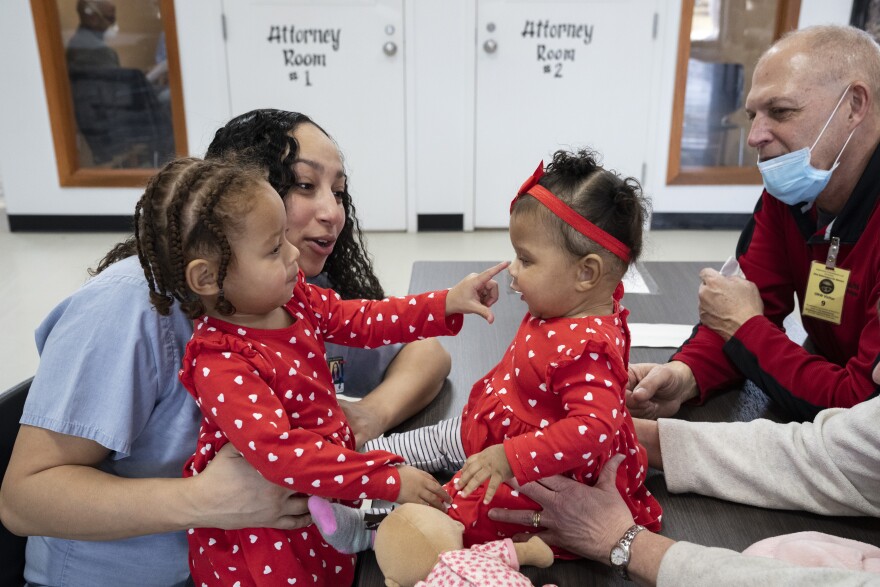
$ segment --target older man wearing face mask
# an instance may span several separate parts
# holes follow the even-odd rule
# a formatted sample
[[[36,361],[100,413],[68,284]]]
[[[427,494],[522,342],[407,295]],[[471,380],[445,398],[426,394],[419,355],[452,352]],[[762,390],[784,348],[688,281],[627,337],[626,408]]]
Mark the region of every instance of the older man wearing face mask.
[[[876,309],[880,288],[880,214],[876,211],[880,188],[880,104],[875,103],[880,89],[880,48],[868,34],[854,27],[822,26],[795,31],[779,40],[759,59],[745,107],[753,123],[747,141],[757,151],[765,189],[737,245],[737,258],[746,278],[726,277],[711,269],[701,271],[700,323],[668,364],[631,364],[628,404],[633,416],[653,418],[675,414],[683,402],[703,399],[716,390],[750,380],[785,409],[790,418],[809,420],[825,407],[851,407],[879,394],[870,374],[880,358],[880,325]],[[794,308],[796,295],[812,352],[788,339],[781,326],[783,320]]]
[[[106,44],[106,39],[115,35],[117,30],[115,5],[110,0],[77,0],[77,11],[80,22],[78,29],[68,42],[66,50],[66,61],[69,69],[108,68],[121,67],[117,52]]]

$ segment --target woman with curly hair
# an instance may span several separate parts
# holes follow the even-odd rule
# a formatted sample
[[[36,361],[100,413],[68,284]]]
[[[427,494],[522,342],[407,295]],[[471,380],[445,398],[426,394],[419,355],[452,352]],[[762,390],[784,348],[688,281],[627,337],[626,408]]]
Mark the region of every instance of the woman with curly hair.
[[[275,109],[257,109],[235,117],[217,131],[206,153],[208,159],[235,159],[256,165],[268,171],[268,181],[285,202],[292,242],[302,253],[301,265],[310,282],[336,290],[343,298],[382,299],[385,295],[364,244],[344,169],[333,170],[341,175],[329,179],[333,192],[317,193],[315,189],[317,169],[311,161],[298,161],[301,139],[309,140],[317,133],[329,138],[329,134],[305,114]],[[350,397],[363,398],[359,403],[340,400],[360,446],[420,411],[437,395],[451,367],[450,356],[435,339],[390,346],[373,349],[358,349],[327,343],[327,357],[338,391]],[[97,273],[115,261],[136,254],[131,240],[119,244],[99,265]],[[341,158],[339,151],[328,156]]]
[[[207,158],[243,157],[268,170],[268,181],[284,200],[287,211],[292,243],[301,251],[301,267],[312,283],[334,289],[344,298],[382,299],[385,295],[365,248],[344,168],[331,170],[338,176],[330,177],[334,192],[320,194],[314,189],[319,168],[300,158],[300,143],[306,141],[311,145],[318,134],[329,137],[328,133],[304,114],[274,109],[259,109],[238,116],[218,130],[206,154]],[[353,428],[359,445],[379,435],[424,408],[438,393],[451,365],[449,355],[436,340],[425,340],[367,350],[327,344],[327,355],[338,391],[350,396],[364,398],[359,402],[341,402]],[[331,158],[340,157],[338,151],[326,154]]]

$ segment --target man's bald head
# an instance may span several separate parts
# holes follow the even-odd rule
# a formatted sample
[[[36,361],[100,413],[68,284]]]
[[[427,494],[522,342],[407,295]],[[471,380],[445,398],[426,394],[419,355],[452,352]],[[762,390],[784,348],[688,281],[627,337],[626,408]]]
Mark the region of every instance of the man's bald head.
[[[116,8],[114,3],[109,0],[78,0],[77,5],[77,11],[82,26],[93,30],[104,31],[114,24],[116,20]]]
[[[796,74],[808,77],[811,84],[817,87],[844,87],[855,81],[862,81],[868,86],[874,96],[880,95],[880,47],[870,35],[863,30],[850,26],[822,25],[793,31],[783,36],[766,51],[758,61],[757,69],[769,60],[786,59]],[[874,108],[876,113],[880,107],[876,102]]]

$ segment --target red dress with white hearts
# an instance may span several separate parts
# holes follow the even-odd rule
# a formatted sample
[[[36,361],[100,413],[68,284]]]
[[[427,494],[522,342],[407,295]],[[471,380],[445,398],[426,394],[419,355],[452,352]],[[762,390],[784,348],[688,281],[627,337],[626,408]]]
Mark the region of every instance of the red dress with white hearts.
[[[625,459],[618,469],[617,487],[637,522],[655,531],[660,529],[661,507],[644,485],[648,467],[646,450],[637,442],[631,418],[625,406],[625,391],[628,378],[629,332],[625,322],[629,311],[619,306],[622,289],[615,297],[615,310],[611,315],[576,318],[539,319],[526,314],[512,343],[499,363],[473,387],[462,415],[462,440],[467,457],[502,442],[515,479],[521,484],[557,474],[564,474],[592,486],[606,462],[616,453],[624,453]],[[535,502],[502,483],[489,506],[484,505],[485,484],[464,499],[454,486],[458,474],[445,486],[454,500],[448,514],[465,524],[464,546],[496,540],[529,530],[522,526],[489,520],[487,513],[490,508],[541,509]],[[555,548],[557,555],[572,556]]]
[[[230,441],[267,480],[301,493],[337,499],[356,507],[363,498],[397,499],[401,482],[395,465],[403,461],[399,456],[383,451],[356,453],[354,438],[337,400],[322,341],[366,347],[454,333],[461,329],[462,315],[445,316],[446,291],[376,301],[360,300],[341,301],[335,292],[309,285],[301,274],[291,300],[284,306],[295,320],[290,327],[274,330],[248,329],[209,317],[198,320],[179,377],[201,407],[203,418],[196,451],[183,470],[185,478],[201,472],[224,444]],[[352,583],[355,556],[340,553],[325,543],[315,525],[293,531],[258,528],[230,531],[200,527],[189,531],[191,571],[196,585],[347,585]]]

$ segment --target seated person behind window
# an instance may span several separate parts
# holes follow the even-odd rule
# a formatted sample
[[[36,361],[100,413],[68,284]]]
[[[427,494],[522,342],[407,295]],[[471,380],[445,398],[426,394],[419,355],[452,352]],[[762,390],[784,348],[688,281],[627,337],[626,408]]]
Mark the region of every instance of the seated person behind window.
[[[168,76],[168,69],[167,52],[165,40],[165,34],[163,30],[159,34],[155,54],[155,65],[150,68],[146,73],[146,78],[153,86],[155,90],[156,96],[160,103],[165,104],[170,104],[170,92]]]
[[[66,50],[66,59],[69,70],[93,68],[107,68],[120,67],[119,58],[117,52],[106,44],[105,39],[114,37],[118,31],[115,5],[110,0],[77,0],[77,11],[80,21],[78,29],[68,42]]]

